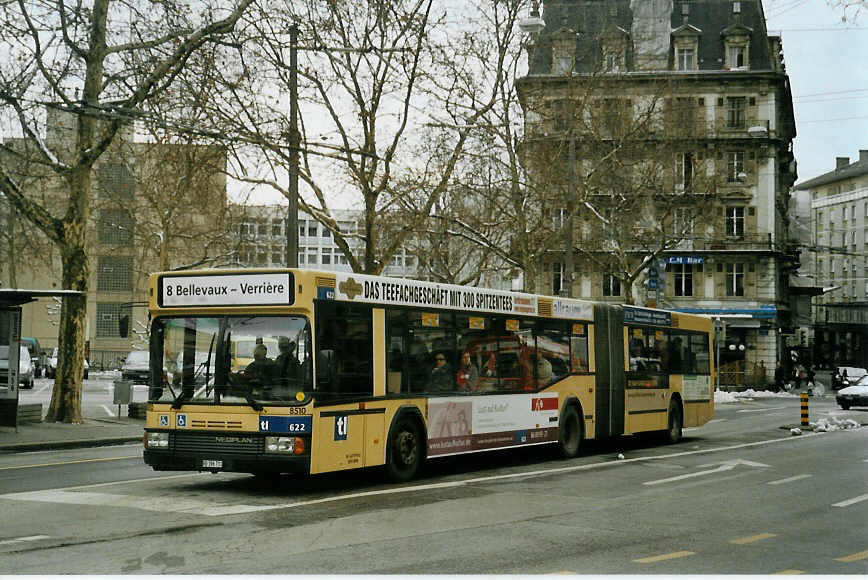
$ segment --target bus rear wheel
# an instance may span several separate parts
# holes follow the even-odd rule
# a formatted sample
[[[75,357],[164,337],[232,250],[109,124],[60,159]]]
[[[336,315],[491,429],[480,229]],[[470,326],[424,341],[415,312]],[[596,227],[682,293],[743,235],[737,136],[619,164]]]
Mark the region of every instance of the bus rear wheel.
[[[559,429],[559,448],[560,454],[563,458],[568,459],[576,457],[580,452],[583,435],[583,429],[578,410],[575,406],[570,406],[566,408],[562,417]]]
[[[680,405],[676,402],[672,401],[669,406],[668,417],[668,427],[665,436],[665,440],[670,444],[676,444],[681,440],[682,436],[683,419]]]
[[[409,417],[401,417],[395,425],[389,438],[386,466],[387,474],[392,481],[403,482],[413,479],[417,474],[421,466],[423,457],[422,440],[422,433],[417,421]]]

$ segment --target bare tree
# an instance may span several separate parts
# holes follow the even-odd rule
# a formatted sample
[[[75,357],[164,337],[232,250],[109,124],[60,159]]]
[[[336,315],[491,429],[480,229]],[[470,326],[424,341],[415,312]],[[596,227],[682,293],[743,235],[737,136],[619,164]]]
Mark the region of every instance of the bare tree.
[[[87,293],[89,274],[87,228],[91,210],[94,165],[119,138],[122,129],[155,98],[171,86],[196,52],[225,38],[254,0],[207,0],[197,4],[194,11],[186,2],[152,2],[95,0],[91,3],[66,5],[36,0],[21,0],[0,5],[0,33],[6,58],[0,66],[0,113],[14,125],[16,134],[31,144],[25,149],[29,163],[39,163],[58,181],[58,193],[63,203],[58,214],[35,202],[19,177],[5,163],[0,169],[0,191],[18,212],[37,226],[59,249],[62,262],[62,287]],[[81,394],[86,296],[64,299],[59,332],[59,366],[46,421],[81,422]],[[65,142],[54,142],[47,138],[45,106],[71,112],[74,123]],[[12,158],[21,157],[23,150],[3,145],[3,151]]]
[[[236,133],[259,147],[268,163],[267,175],[250,172],[243,179],[269,185],[289,197],[285,176],[292,157],[288,146],[287,95],[292,72],[288,31],[293,24],[299,26],[298,68],[301,113],[301,149],[300,178],[304,186],[298,207],[313,216],[331,231],[354,271],[379,274],[396,251],[406,246],[416,231],[424,228],[437,200],[442,197],[471,134],[497,99],[497,91],[506,74],[505,64],[521,2],[480,1],[446,5],[432,0],[333,2],[308,1],[269,5],[267,15],[253,15],[240,34],[256,42],[244,42],[237,58],[238,67],[224,71],[224,83],[234,100],[223,111],[231,111]],[[332,212],[335,203],[362,209],[361,229],[355,234],[342,233]],[[363,240],[363,253],[354,255],[351,234]],[[488,35],[474,35],[481,22]],[[436,156],[418,155],[436,148]],[[275,83],[263,87],[262,79]],[[485,36],[485,46],[477,44]]]

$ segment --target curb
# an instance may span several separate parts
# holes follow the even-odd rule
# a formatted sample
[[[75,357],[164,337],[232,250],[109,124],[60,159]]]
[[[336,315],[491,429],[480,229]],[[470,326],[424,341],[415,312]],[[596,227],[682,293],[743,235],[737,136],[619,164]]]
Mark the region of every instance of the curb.
[[[133,436],[127,436],[111,437],[96,439],[64,440],[0,444],[0,453],[5,452],[15,452],[39,450],[46,450],[95,447],[121,444],[133,442],[141,443],[142,439],[141,435]]]

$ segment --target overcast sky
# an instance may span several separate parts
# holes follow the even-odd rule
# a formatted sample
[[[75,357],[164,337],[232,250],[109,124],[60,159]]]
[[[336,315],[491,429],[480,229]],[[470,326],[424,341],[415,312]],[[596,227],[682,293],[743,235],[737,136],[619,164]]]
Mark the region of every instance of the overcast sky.
[[[825,0],[763,0],[769,33],[782,35],[785,64],[792,86],[797,132],[794,148],[798,167],[798,183],[828,172],[835,168],[835,157],[849,157],[851,162],[858,159],[860,149],[868,149],[868,67],[865,62],[868,51],[868,12],[862,12],[854,22],[841,22],[841,11],[829,7]]]

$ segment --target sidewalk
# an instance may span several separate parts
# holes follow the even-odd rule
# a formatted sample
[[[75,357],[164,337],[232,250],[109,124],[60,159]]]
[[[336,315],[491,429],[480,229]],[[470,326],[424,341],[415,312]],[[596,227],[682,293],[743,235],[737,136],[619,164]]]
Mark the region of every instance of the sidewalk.
[[[125,417],[103,419],[85,418],[83,424],[49,423],[20,423],[16,431],[13,427],[0,427],[0,453],[38,450],[111,445],[133,442],[141,442],[145,420]]]

